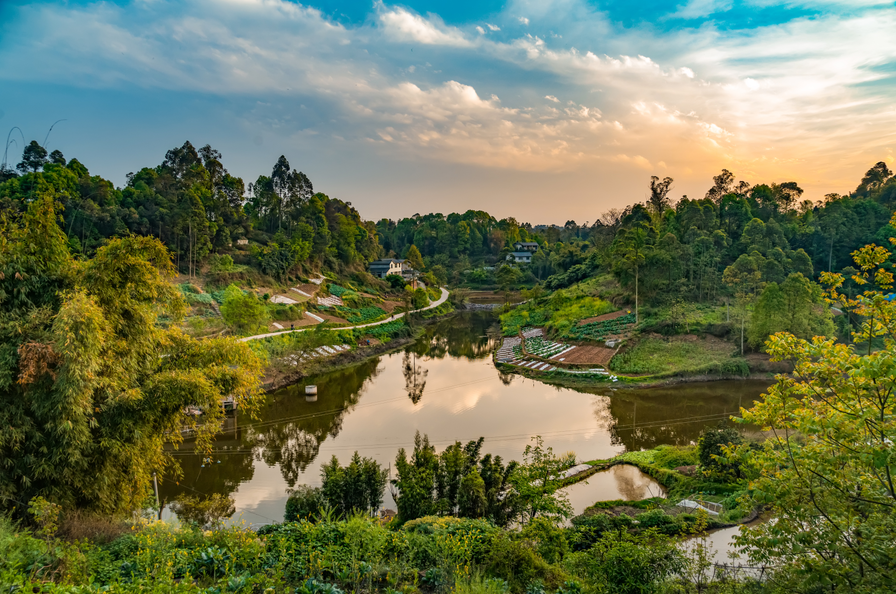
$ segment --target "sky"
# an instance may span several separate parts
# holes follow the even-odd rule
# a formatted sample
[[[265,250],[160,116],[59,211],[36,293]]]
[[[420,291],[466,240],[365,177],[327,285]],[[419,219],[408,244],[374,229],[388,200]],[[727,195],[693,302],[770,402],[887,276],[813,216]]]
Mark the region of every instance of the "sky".
[[[220,150],[227,170],[249,182],[270,171],[280,154],[311,178],[316,190],[352,203],[368,220],[480,209],[534,224],[592,223],[602,212],[646,199],[650,175],[674,178],[672,197],[702,198],[723,167],[752,184],[797,181],[811,200],[854,189],[866,170],[880,160],[893,166],[896,143],[896,5],[893,1],[647,0],[513,0],[377,2],[318,0],[305,4],[284,0],[127,0],[100,2],[0,0],[0,131],[12,130],[9,161],[17,162],[23,139],[43,141],[54,122],[47,144],[121,186],[127,173],[161,163],[167,150],[188,141]]]

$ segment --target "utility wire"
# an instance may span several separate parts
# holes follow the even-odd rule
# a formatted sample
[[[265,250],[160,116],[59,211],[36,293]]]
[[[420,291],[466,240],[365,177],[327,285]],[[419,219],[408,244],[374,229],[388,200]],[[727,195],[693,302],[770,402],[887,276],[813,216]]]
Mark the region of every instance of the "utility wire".
[[[634,431],[638,429],[672,426],[732,418],[731,413],[725,412],[698,416],[685,417],[664,421],[658,421],[615,427],[615,431]],[[580,428],[546,432],[530,432],[514,434],[483,436],[488,443],[529,439],[534,435],[539,435],[543,437],[559,437],[595,431],[598,427]],[[327,450],[368,449],[383,447],[402,447],[409,446],[409,442],[377,442],[364,444],[334,444],[326,447]],[[220,454],[252,454],[258,452],[257,448],[241,448],[232,450],[224,449],[214,449],[210,451],[178,451],[169,453],[175,456],[186,456]],[[450,445],[458,441],[464,441],[464,439],[451,439],[447,440],[429,441],[433,445]],[[260,451],[271,451],[276,448],[264,448]]]

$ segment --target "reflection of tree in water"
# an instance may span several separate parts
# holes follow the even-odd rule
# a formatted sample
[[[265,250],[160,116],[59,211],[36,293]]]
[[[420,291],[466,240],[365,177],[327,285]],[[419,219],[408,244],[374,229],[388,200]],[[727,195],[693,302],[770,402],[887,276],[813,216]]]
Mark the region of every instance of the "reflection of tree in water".
[[[315,378],[309,378],[307,382],[287,387],[272,394],[260,416],[260,422],[249,426],[246,439],[246,447],[255,451],[258,458],[269,465],[278,465],[288,485],[293,488],[297,479],[318,457],[320,446],[328,436],[335,438],[341,430],[344,419],[359,400],[368,381],[374,379],[379,373],[377,358],[346,369],[334,371]],[[309,384],[317,384],[319,399],[315,402],[305,402],[304,388]]]
[[[593,413],[596,421],[596,427],[607,431],[612,426],[615,421],[610,410],[610,405],[611,399],[606,396],[595,395],[592,400]]]
[[[441,359],[449,355],[453,357],[463,358],[474,360],[489,357],[494,347],[494,340],[487,337],[487,331],[495,324],[496,316],[490,312],[469,312],[457,315],[426,328],[423,337],[411,348],[419,355],[425,355],[432,358]]]
[[[213,453],[207,456],[194,451],[195,444],[194,440],[186,439],[177,450],[170,450],[175,460],[180,464],[183,475],[177,480],[163,477],[159,484],[160,499],[164,502],[174,501],[182,494],[190,495],[220,493],[226,495],[232,494],[242,482],[250,480],[254,474],[254,468],[251,451],[245,449],[242,441],[243,431],[239,426],[237,416],[227,416],[224,421],[223,432],[215,441]]]
[[[613,445],[623,445],[629,451],[653,448],[662,444],[686,445],[697,440],[704,429],[739,413],[740,407],[750,407],[767,386],[751,382],[714,382],[698,385],[690,384],[671,387],[621,391],[615,393],[609,400],[609,410],[612,421],[609,428]]]
[[[417,353],[408,350],[403,353],[403,361],[402,368],[405,381],[405,389],[410,399],[415,405],[419,403],[426,385],[426,378],[428,374],[428,370],[417,364]]]

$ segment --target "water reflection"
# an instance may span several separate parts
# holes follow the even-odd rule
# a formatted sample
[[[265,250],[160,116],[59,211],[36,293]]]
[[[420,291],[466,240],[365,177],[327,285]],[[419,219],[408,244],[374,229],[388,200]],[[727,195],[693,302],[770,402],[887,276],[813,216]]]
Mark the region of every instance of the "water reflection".
[[[179,485],[169,480],[160,485],[162,496],[170,502],[181,493],[222,493],[234,496],[238,512],[256,514],[245,519],[254,523],[281,519],[287,488],[300,484],[320,484],[319,465],[335,454],[345,464],[355,449],[390,468],[399,448],[412,446],[415,432],[426,433],[437,447],[485,436],[483,450],[508,460],[519,458],[530,437],[539,434],[556,452],[575,451],[580,460],[605,459],[627,450],[647,448],[663,443],[681,444],[695,441],[704,427],[738,410],[738,405],[749,406],[767,384],[759,382],[726,382],[634,391],[603,388],[586,391],[561,388],[496,370],[489,356],[495,345],[495,316],[489,312],[470,312],[426,328],[424,336],[404,351],[369,360],[353,367],[307,379],[318,386],[318,401],[309,404],[304,397],[304,383],[272,393],[256,421],[238,413],[225,433],[218,438],[209,461],[195,453],[187,441],[175,455],[185,470]]]
[[[620,500],[631,501],[654,497],[665,497],[665,491],[654,479],[640,471],[637,467],[625,464],[620,464],[590,476],[587,481],[576,483],[564,489],[574,511],[577,515],[598,501]]]

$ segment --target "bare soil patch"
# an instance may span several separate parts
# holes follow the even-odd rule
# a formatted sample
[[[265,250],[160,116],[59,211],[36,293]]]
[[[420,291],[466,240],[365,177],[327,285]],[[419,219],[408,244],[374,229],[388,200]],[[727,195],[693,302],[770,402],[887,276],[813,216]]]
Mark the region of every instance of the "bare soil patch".
[[[578,324],[581,325],[597,322],[616,319],[625,315],[630,312],[624,310],[613,312],[594,317],[579,320]]]
[[[327,322],[342,324],[348,324],[349,322],[342,318],[330,314],[318,312],[315,312],[315,315],[322,318]]]
[[[296,288],[312,296],[321,288],[317,285],[309,283],[305,284],[296,285],[295,289]],[[301,294],[291,291],[291,293],[294,293],[301,298]]]
[[[555,359],[551,360],[563,365],[569,364],[580,365],[598,365],[606,367],[616,352],[616,349],[590,345],[585,346],[579,346],[561,356],[564,360]]]
[[[403,307],[402,303],[398,301],[385,301],[377,306],[381,308],[386,312],[391,314],[396,308]]]

